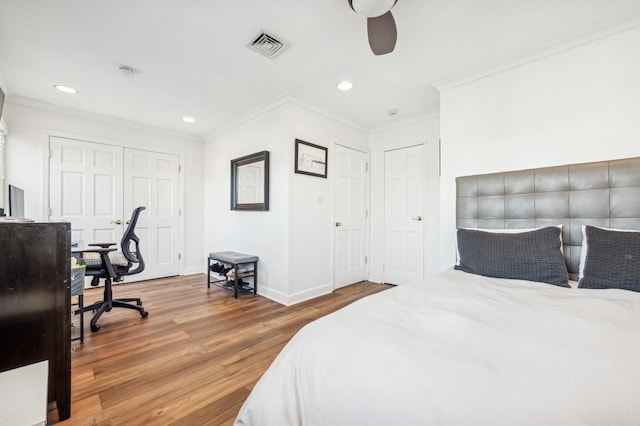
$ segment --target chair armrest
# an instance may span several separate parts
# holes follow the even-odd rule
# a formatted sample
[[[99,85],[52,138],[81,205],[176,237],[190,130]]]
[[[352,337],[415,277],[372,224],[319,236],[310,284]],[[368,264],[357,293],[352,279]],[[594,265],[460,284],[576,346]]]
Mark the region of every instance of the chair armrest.
[[[107,248],[111,246],[116,245],[116,243],[90,243],[92,244],[88,244],[88,246],[97,247]]]

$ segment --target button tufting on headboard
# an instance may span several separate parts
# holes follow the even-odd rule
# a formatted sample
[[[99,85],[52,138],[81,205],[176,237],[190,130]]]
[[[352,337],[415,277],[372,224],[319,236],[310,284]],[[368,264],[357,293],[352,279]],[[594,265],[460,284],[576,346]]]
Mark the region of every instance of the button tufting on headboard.
[[[565,260],[571,279],[576,279],[578,272],[582,239],[581,229],[584,224],[623,229],[640,229],[640,158],[627,159],[570,165],[461,177],[456,178],[457,192],[456,225],[460,228],[537,228],[562,224]]]

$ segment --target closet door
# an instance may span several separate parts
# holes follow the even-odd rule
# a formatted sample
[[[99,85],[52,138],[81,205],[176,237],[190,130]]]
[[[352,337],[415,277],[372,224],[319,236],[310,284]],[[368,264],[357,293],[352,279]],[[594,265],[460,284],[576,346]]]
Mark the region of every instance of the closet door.
[[[119,243],[124,227],[118,221],[122,222],[123,204],[122,192],[123,182],[123,149],[119,147],[57,137],[50,137],[49,202],[49,221],[70,221],[72,225],[71,237],[72,241],[97,242],[112,242]]]
[[[139,221],[136,227],[136,234],[140,237],[143,257],[147,268],[142,273],[135,276],[136,280],[178,275],[180,271],[181,256],[180,251],[181,244],[180,235],[179,184],[180,174],[179,157],[175,155],[135,149],[124,148],[124,206],[125,212],[132,212],[135,207],[145,206],[146,210],[142,211]]]
[[[385,258],[384,281],[393,284],[400,284],[424,277],[424,194],[424,145],[418,145],[385,152]]]
[[[180,179],[179,156],[155,152],[125,148],[117,146],[50,136],[49,200],[49,221],[70,221],[72,230],[72,241],[95,242],[112,242],[118,245],[134,207],[145,206],[136,228],[136,233],[141,239],[140,250],[147,265],[142,273],[126,277],[124,281],[129,282],[181,274],[181,229],[179,185]]]

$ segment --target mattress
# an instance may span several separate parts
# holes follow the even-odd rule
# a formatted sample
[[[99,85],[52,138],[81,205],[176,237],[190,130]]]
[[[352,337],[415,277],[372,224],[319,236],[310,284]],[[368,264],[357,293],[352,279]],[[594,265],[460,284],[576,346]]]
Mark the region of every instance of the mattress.
[[[566,288],[529,281],[490,278],[451,270],[429,279],[397,287],[365,298],[305,326],[286,346],[256,385],[237,416],[236,425],[497,425],[605,425],[640,425],[640,293],[616,289],[599,290]]]

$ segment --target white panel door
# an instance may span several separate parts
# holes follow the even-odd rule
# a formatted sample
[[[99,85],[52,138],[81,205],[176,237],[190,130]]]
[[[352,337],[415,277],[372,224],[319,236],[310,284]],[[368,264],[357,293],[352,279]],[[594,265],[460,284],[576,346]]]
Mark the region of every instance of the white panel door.
[[[129,277],[128,281],[140,280],[177,275],[180,273],[181,252],[180,230],[179,188],[180,170],[179,156],[169,154],[125,148],[124,153],[124,206],[125,216],[129,217],[134,208],[145,205],[146,210],[142,211],[136,228],[136,234],[140,239],[140,249],[146,265],[142,273]]]
[[[424,149],[423,145],[419,145],[385,152],[385,258],[384,279],[386,283],[400,284],[423,277],[424,259]]]
[[[366,249],[367,239],[367,217],[368,201],[367,190],[368,186],[367,153],[336,145],[334,160],[334,192],[335,206],[334,247],[334,287],[339,288],[357,282],[365,280],[367,276]]]
[[[72,241],[97,242],[110,242],[119,243],[124,228],[122,224],[116,224],[117,221],[123,222],[122,186],[123,156],[123,148],[119,147],[51,136],[50,140],[49,219],[53,221],[66,221],[71,223],[72,233]]]

